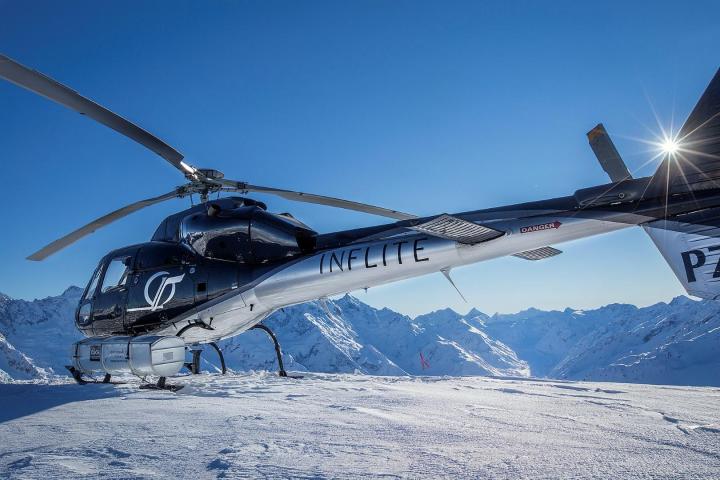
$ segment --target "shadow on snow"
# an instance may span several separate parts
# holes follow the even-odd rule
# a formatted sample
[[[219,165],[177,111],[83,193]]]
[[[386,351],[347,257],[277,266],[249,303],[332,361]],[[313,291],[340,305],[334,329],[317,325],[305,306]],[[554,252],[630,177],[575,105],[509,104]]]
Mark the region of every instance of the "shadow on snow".
[[[9,421],[56,407],[65,404],[121,396],[120,392],[111,385],[101,385],[83,386],[72,384],[49,385],[45,384],[24,384],[0,384],[0,424]]]

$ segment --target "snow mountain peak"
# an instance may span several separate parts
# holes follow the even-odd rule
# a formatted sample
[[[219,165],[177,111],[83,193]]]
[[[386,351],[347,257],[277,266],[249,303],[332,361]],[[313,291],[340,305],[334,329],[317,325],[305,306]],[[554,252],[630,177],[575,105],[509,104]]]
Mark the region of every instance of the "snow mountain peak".
[[[61,295],[62,297],[71,298],[78,298],[82,295],[83,291],[83,289],[79,287],[75,286],[69,286]]]

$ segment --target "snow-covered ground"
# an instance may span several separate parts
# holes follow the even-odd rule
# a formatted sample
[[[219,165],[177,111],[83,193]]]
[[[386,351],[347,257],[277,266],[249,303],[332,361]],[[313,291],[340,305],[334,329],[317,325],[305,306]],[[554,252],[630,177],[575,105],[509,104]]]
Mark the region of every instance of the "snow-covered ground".
[[[138,390],[136,382],[125,385],[0,384],[0,478],[339,478],[379,477],[446,478],[717,478],[720,474],[720,389],[601,383],[579,383],[521,378],[459,377],[384,377],[361,375],[310,374],[301,380],[283,379],[268,373],[242,375],[201,375],[173,380],[186,386],[178,393]]]
[[[71,344],[80,337],[71,320],[81,291],[73,286],[58,296],[29,302],[0,295],[0,478],[255,478],[260,477],[341,478],[376,477],[469,478],[720,478],[720,388],[710,387],[651,386],[640,383],[720,386],[720,303],[682,298],[644,308],[614,304],[594,310],[541,311],[533,309],[508,315],[486,315],[475,309],[464,315],[446,309],[414,318],[386,309],[374,309],[352,296],[294,306],[278,311],[266,321],[282,342],[286,368],[306,372],[303,380],[281,379],[271,373],[187,376],[169,381],[186,385],[179,393],[140,390],[134,378],[124,385],[76,386],[64,375]],[[229,367],[236,372],[275,370],[278,363],[265,333],[253,331],[221,342]],[[630,381],[626,383],[586,383],[532,379],[529,375],[579,380]],[[211,351],[203,355],[203,369],[214,371],[218,357]]]

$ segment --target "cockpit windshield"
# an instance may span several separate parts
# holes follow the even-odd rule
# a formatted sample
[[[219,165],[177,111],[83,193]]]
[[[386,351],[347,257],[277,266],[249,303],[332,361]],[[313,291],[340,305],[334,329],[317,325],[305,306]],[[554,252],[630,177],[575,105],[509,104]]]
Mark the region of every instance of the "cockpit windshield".
[[[83,296],[83,300],[90,299],[94,297],[102,271],[102,265],[99,265],[96,269],[87,287]]]

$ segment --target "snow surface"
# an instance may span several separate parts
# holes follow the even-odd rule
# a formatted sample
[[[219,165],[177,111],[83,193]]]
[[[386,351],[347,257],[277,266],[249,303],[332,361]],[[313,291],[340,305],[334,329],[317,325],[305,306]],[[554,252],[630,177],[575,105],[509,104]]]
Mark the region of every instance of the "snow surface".
[[[0,386],[0,478],[370,478],[717,478],[720,467],[720,389],[712,388],[564,382],[517,378],[470,377],[458,378],[312,374],[301,380],[283,379],[268,373],[244,375],[201,375],[173,380],[186,386],[177,393],[140,390],[135,382],[125,385],[77,385],[66,383],[47,384],[22,382]]]

